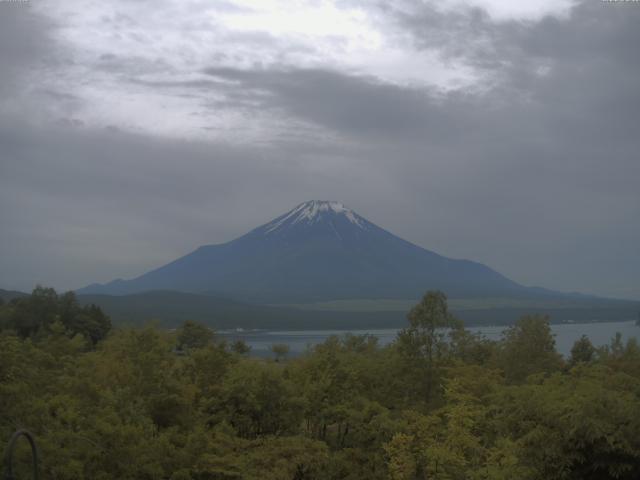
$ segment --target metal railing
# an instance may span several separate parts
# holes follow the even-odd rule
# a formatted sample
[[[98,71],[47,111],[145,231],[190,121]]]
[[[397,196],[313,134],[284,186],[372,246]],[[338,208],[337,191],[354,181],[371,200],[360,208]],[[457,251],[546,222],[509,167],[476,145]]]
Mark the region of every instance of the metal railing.
[[[4,480],[16,480],[13,470],[13,456],[16,444],[18,439],[23,436],[28,440],[31,446],[33,471],[33,480],[39,480],[38,460],[38,456],[36,444],[34,438],[31,433],[26,430],[17,430],[12,436],[5,451],[3,462],[4,464]]]

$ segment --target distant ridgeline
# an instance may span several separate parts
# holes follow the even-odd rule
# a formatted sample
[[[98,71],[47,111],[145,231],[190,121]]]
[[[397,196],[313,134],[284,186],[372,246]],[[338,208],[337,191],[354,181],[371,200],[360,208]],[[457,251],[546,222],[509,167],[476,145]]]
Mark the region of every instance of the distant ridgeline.
[[[326,329],[359,329],[392,328],[404,326],[411,302],[404,308],[393,306],[389,308],[385,302],[366,302],[361,308],[358,301],[348,308],[340,304],[330,309],[321,304],[286,306],[271,306],[245,303],[217,296],[201,295],[172,291],[153,291],[136,294],[115,296],[103,295],[78,295],[78,301],[83,304],[97,304],[118,324],[139,325],[149,320],[155,320],[168,327],[175,327],[186,319],[201,321],[217,329],[233,329],[237,328],[283,330]],[[530,314],[548,315],[554,323],[632,320],[640,306],[637,302],[596,301],[556,306],[542,303],[537,306],[532,302],[527,306],[511,306],[506,302],[500,306],[476,306],[464,303],[456,307],[457,301],[452,299],[452,311],[468,325],[510,325],[523,315]]]

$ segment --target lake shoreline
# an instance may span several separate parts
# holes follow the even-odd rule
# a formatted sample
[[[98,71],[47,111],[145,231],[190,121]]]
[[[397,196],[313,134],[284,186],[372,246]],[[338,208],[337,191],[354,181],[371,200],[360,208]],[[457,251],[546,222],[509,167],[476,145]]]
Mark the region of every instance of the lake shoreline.
[[[231,342],[238,340],[242,340],[251,347],[252,355],[263,357],[271,355],[271,346],[275,344],[287,344],[290,348],[290,356],[297,356],[303,354],[309,347],[322,343],[332,335],[343,336],[347,334],[360,335],[371,335],[376,337],[380,346],[388,345],[396,338],[397,334],[402,328],[371,328],[367,329],[312,329],[223,331],[216,333],[222,338]],[[593,344],[598,347],[609,344],[617,332],[621,333],[625,341],[629,338],[640,338],[640,326],[636,325],[634,319],[625,321],[607,322],[561,323],[552,323],[551,328],[556,340],[556,350],[565,356],[569,354],[574,342],[584,335],[590,338]],[[490,340],[497,340],[501,338],[503,332],[508,326],[503,325],[483,326],[465,326],[470,332],[479,334]]]

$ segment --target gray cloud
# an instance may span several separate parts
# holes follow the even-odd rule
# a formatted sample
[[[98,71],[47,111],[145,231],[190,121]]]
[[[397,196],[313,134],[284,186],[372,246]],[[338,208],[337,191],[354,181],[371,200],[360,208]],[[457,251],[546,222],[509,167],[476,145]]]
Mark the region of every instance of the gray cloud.
[[[261,109],[268,108],[314,123],[348,137],[349,135],[369,137],[374,136],[379,139],[397,139],[403,137],[428,136],[436,139],[445,131],[450,123],[447,110],[442,109],[427,93],[420,89],[403,88],[382,83],[373,78],[351,76],[328,70],[295,70],[283,71],[269,70],[249,71],[226,68],[210,68],[205,72],[214,77],[238,82],[237,90],[255,92],[254,99]]]
[[[28,5],[14,2],[5,2],[0,7],[0,60],[2,67],[2,76],[0,76],[0,96],[9,95],[12,90],[20,88],[24,70],[37,63],[45,61],[48,53],[52,51],[52,41],[48,35],[51,24],[46,18],[30,11]]]
[[[227,241],[308,198],[340,199],[375,222],[412,241],[443,254],[486,262],[517,281],[560,289],[640,298],[640,202],[637,128],[640,94],[636,86],[640,64],[634,50],[640,40],[640,9],[583,1],[566,20],[549,17],[537,22],[495,22],[479,9],[446,12],[412,3],[412,16],[391,6],[378,6],[377,14],[393,19],[391,26],[418,47],[473,66],[483,80],[481,89],[442,91],[430,88],[389,84],[377,78],[337,69],[277,67],[229,68],[212,63],[204,79],[179,81],[136,78],[136,71],[146,66],[114,57],[101,59],[105,69],[126,77],[141,88],[194,96],[210,116],[221,109],[242,111],[247,124],[266,112],[290,126],[288,134],[275,135],[259,145],[175,140],[76,125],[43,125],[30,118],[0,117],[0,209],[3,227],[0,235],[5,253],[0,260],[0,286],[26,288],[37,281],[68,287],[134,275],[204,244]],[[29,68],[51,45],[40,37],[27,52],[0,50],[2,58],[15,59],[16,72]],[[317,130],[312,142],[300,126]]]

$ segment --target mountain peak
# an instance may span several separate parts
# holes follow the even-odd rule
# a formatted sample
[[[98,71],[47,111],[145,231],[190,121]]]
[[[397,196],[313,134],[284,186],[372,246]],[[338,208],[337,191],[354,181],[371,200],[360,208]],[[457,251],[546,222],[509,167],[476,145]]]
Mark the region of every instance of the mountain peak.
[[[293,209],[264,226],[264,232],[269,233],[273,232],[285,226],[290,226],[298,224],[304,224],[311,225],[334,216],[343,216],[351,223],[360,228],[365,228],[365,220],[341,202],[322,200],[311,200],[298,205]]]
[[[312,200],[300,204],[288,212],[234,240],[221,244],[201,247],[187,255],[129,281],[121,281],[86,289],[82,293],[122,294],[155,290],[175,290],[194,293],[212,291],[234,298],[267,303],[299,303],[342,299],[417,298],[427,290],[439,289],[454,297],[476,296],[499,297],[514,295],[540,295],[515,283],[484,265],[469,261],[449,259],[412,244],[373,224],[339,201]]]

